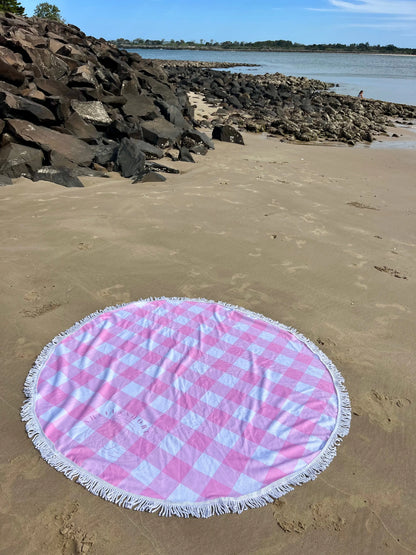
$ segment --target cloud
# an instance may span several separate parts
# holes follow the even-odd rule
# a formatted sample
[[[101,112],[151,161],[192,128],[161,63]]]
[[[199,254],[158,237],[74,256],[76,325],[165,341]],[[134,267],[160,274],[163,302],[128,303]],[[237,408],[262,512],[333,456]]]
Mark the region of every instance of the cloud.
[[[412,0],[399,0],[395,1],[391,0],[329,0],[329,3],[333,6],[343,11],[360,14],[367,14],[390,15],[405,17],[416,17],[416,1]]]

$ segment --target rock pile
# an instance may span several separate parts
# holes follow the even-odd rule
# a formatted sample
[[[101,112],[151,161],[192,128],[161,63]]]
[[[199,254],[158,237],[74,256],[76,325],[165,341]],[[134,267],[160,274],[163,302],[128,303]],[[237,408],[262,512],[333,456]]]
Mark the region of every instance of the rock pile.
[[[287,77],[281,74],[268,74],[259,76],[216,71],[189,63],[185,65],[164,61],[163,65],[169,76],[170,82],[181,89],[201,93],[210,104],[218,106],[217,117],[213,124],[233,124],[249,131],[263,131],[302,141],[328,140],[346,142],[352,144],[363,141],[372,141],[374,136],[386,132],[386,125],[391,124],[390,117],[408,119],[416,118],[416,107],[380,101],[354,98],[329,91],[331,84],[305,78]]]
[[[0,14],[0,175],[4,176],[0,181],[7,183],[7,179],[24,175],[35,180],[46,179],[68,186],[82,186],[78,175],[104,175],[107,170],[119,171],[124,177],[132,177],[136,180],[151,179],[152,173],[169,170],[161,164],[155,164],[150,161],[162,158],[168,148],[186,149],[189,153],[204,153],[214,145],[209,138],[195,128],[194,114],[186,93],[181,87],[171,86],[164,71],[156,64],[142,59],[139,55],[118,50],[104,40],[86,36],[75,26],[38,18],[27,18],[8,13]]]

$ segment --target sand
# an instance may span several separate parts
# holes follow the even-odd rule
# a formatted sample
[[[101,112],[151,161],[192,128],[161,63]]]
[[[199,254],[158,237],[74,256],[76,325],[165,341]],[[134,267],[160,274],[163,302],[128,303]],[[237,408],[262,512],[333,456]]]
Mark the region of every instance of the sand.
[[[353,148],[342,146],[306,146],[282,143],[278,139],[245,134],[246,146],[218,143],[216,149],[193,164],[176,163],[182,174],[169,176],[166,183],[133,185],[115,174],[109,179],[84,178],[85,189],[68,189],[45,182],[33,183],[23,178],[0,190],[2,279],[1,284],[3,326],[0,341],[3,362],[0,377],[0,422],[2,442],[0,452],[0,554],[13,554],[195,554],[333,554],[416,553],[415,450],[416,223],[416,161],[413,150]],[[264,508],[204,520],[170,518],[122,509],[96,497],[49,466],[39,456],[19,419],[23,381],[40,350],[52,337],[96,309],[149,296],[204,297],[242,306],[294,327],[319,345],[344,375],[353,406],[351,430],[328,469],[317,478]]]

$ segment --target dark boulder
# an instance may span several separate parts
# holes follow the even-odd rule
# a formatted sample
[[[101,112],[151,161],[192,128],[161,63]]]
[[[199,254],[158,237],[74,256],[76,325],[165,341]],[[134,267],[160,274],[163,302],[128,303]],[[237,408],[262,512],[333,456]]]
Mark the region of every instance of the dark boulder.
[[[41,150],[29,147],[21,144],[10,143],[0,149],[0,173],[11,177],[16,178],[22,175],[29,176],[42,167],[44,156]]]
[[[56,96],[62,96],[69,99],[83,100],[83,95],[76,89],[72,89],[63,82],[52,79],[37,78],[35,81],[37,88],[49,95]]]
[[[137,139],[143,139],[143,135],[141,127],[138,119],[132,118],[128,120],[119,117],[119,119],[115,119],[106,130],[106,135],[110,138],[115,140],[119,140],[125,137]]]
[[[166,177],[157,172],[146,170],[143,171],[143,172],[139,174],[134,177],[132,183],[135,184],[141,182],[139,183],[154,182],[164,182],[166,181]]]
[[[185,147],[181,147],[179,151],[179,155],[178,159],[179,161],[195,163],[195,161],[192,156],[189,150]]]
[[[22,71],[25,69],[25,64],[21,55],[21,54],[15,52],[3,46],[0,46],[0,60],[8,64],[17,70]]]
[[[244,141],[242,136],[240,132],[231,126],[229,125],[219,125],[214,127],[212,134],[212,138],[220,141],[233,143],[237,144],[244,145]]]
[[[139,149],[145,154],[147,160],[148,159],[159,159],[163,157],[164,153],[164,151],[156,146],[153,145],[142,140],[136,140],[136,143]]]
[[[146,141],[161,148],[165,148],[174,145],[181,134],[181,130],[165,119],[161,117],[150,121],[143,121],[142,125],[143,139]]]
[[[146,168],[150,170],[155,170],[153,171],[159,172],[175,174],[180,174],[179,170],[170,167],[153,161],[150,161],[146,162]]]
[[[126,101],[122,108],[123,113],[127,116],[133,116],[142,118],[147,119],[153,119],[160,115],[160,111],[156,106],[152,98],[146,95],[142,94],[128,94],[125,95]]]
[[[16,69],[11,65],[4,61],[5,60],[0,59],[0,79],[10,83],[18,86],[23,84],[25,82],[26,78],[24,74]]]
[[[190,123],[185,119],[182,113],[177,106],[168,104],[162,101],[157,103],[160,108],[162,113],[166,119],[170,121],[175,126],[185,130],[191,127]]]
[[[95,127],[91,124],[86,122],[78,113],[74,112],[65,122],[65,129],[69,130],[72,134],[78,138],[90,143],[94,141],[99,135],[99,134]]]
[[[107,144],[100,144],[94,147],[95,151],[94,162],[104,167],[108,167],[108,165],[116,160],[119,147],[118,142],[112,141]]]
[[[120,107],[126,104],[127,100],[127,98],[121,95],[114,95],[108,94],[110,95],[103,95],[101,98],[101,102],[104,104],[112,106]]]
[[[36,122],[49,124],[55,122],[55,116],[49,109],[42,105],[25,97],[17,96],[7,92],[0,92],[0,116],[4,117],[4,118],[12,116],[21,118],[24,117]]]
[[[59,80],[69,73],[69,67],[62,59],[45,48],[26,48],[26,52],[30,52],[30,56],[32,61],[32,67],[35,77],[44,77]]]
[[[68,159],[78,165],[87,166],[91,164],[95,153],[93,149],[83,141],[75,137],[68,135],[43,127],[35,125],[25,121],[14,119],[7,120],[8,126],[15,137],[24,142],[33,144],[39,147],[45,152],[49,152],[55,150]]]
[[[189,148],[189,151],[194,154],[201,155],[206,155],[207,151],[208,153],[208,149],[205,145],[201,144],[197,144],[199,145],[194,145]]]
[[[84,187],[82,183],[76,175],[69,169],[65,167],[57,168],[45,166],[35,172],[32,178],[35,182],[40,180],[49,181],[68,188],[79,187],[77,188]]]
[[[138,174],[144,170],[146,159],[145,154],[140,150],[137,139],[122,138],[116,160],[116,165],[122,176],[128,178]]]
[[[186,146],[190,151],[194,147],[201,145],[205,146],[209,149],[214,149],[215,146],[212,140],[204,133],[196,129],[191,129],[184,132],[182,136],[182,146]]]

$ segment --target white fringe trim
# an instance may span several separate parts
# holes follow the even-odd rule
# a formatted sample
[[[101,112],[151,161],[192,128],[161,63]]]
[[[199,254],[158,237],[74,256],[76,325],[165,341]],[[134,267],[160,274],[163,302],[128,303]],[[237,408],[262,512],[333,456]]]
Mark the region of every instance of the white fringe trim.
[[[21,410],[21,416],[26,425],[27,433],[45,461],[70,479],[80,484],[92,493],[125,508],[156,513],[162,516],[194,517],[202,518],[229,513],[239,513],[250,508],[261,507],[293,490],[295,486],[315,479],[330,463],[336,455],[336,448],[349,431],[351,416],[350,400],[344,384],[344,379],[335,366],[319,348],[292,327],[288,327],[262,315],[234,305],[200,298],[194,299],[177,297],[173,298],[162,297],[156,298],[151,297],[136,302],[117,305],[94,312],[54,338],[42,351],[36,360],[25,381],[24,388],[26,399]],[[164,300],[173,304],[188,301],[218,304],[228,309],[237,310],[250,317],[264,321],[291,333],[317,355],[332,376],[338,400],[338,414],[334,429],[325,446],[317,457],[302,471],[283,478],[260,490],[237,498],[226,497],[204,502],[175,503],[132,494],[113,486],[89,473],[62,455],[44,434],[35,413],[35,405],[37,397],[37,386],[39,375],[56,346],[66,337],[99,315],[119,309],[132,304],[142,305],[157,300]]]

